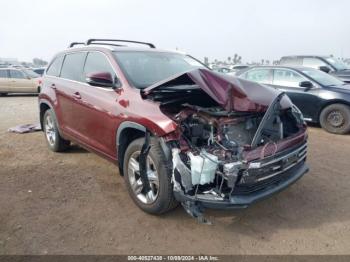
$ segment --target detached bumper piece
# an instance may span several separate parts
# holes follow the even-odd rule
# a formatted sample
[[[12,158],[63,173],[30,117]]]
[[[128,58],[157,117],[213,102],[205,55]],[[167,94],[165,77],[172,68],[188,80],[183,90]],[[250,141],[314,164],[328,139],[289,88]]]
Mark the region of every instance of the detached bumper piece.
[[[306,143],[296,148],[291,149],[286,152],[258,161],[250,162],[246,170],[240,170],[241,175],[235,186],[229,196],[230,197],[225,197],[213,189],[205,194],[201,193],[194,195],[187,194],[180,190],[174,190],[174,193],[177,200],[181,202],[190,202],[194,203],[202,208],[221,209],[226,209],[245,208],[257,201],[268,197],[288,187],[302,177],[309,169],[305,162],[306,158],[307,145]]]

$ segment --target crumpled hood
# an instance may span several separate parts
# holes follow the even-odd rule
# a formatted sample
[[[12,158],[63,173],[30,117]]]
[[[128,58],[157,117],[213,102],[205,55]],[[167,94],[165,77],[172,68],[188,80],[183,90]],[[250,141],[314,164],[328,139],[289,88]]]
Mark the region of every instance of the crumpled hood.
[[[155,90],[167,87],[175,87],[178,85],[197,85],[221,106],[228,111],[253,112],[264,112],[270,104],[281,92],[277,89],[249,81],[222,74],[205,69],[196,69],[182,73],[161,81],[143,90],[143,94],[146,95],[150,94]],[[284,109],[292,107],[292,103],[288,97],[284,96],[281,102],[281,107]]]

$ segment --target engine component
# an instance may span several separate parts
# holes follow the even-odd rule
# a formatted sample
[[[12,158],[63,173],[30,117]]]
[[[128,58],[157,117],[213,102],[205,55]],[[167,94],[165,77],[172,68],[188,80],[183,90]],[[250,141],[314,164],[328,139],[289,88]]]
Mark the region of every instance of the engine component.
[[[196,156],[191,153],[193,152],[189,152],[188,155],[190,157],[191,163],[191,170],[192,184],[194,185],[198,185],[198,184],[202,185],[207,184],[213,182],[215,178],[215,174],[218,166],[218,157],[214,155],[212,155],[204,151],[201,151],[200,155]]]
[[[191,175],[191,171],[183,162],[180,157],[180,150],[176,148],[172,150],[173,160],[173,175],[181,178],[181,183],[186,192],[187,192],[193,188],[192,180]],[[173,177],[174,183],[176,182],[176,177]]]

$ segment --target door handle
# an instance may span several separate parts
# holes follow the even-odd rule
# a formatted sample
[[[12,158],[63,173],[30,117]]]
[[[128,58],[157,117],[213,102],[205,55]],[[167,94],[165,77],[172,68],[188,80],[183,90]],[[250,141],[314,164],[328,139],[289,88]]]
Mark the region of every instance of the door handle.
[[[73,95],[74,98],[77,99],[81,99],[81,96],[79,92],[75,92]]]
[[[55,84],[51,84],[50,87],[55,90],[57,89]]]

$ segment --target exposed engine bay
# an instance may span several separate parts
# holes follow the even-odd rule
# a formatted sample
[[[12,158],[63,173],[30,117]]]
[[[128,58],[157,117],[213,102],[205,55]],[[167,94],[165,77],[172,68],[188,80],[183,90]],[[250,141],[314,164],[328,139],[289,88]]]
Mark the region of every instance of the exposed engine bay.
[[[234,99],[226,99],[225,92],[216,96],[209,95],[211,90],[217,91],[210,86],[200,89],[197,84],[202,82],[180,76],[181,85],[176,85],[176,79],[171,81],[171,86],[166,86],[149,94],[147,98],[159,102],[162,112],[170,117],[179,126],[171,138],[166,138],[172,157],[174,192],[191,200],[183,203],[186,211],[195,217],[197,212],[190,204],[201,200],[233,202],[231,200],[236,194],[240,195],[249,194],[268,186],[270,182],[277,182],[276,177],[295,166],[306,158],[306,148],[305,137],[300,138],[300,142],[292,152],[281,156],[283,142],[285,145],[289,139],[305,133],[305,125],[301,113],[290,101],[284,93],[276,92],[265,99],[271,101],[263,106],[242,97],[233,93],[233,88],[228,86],[225,90],[227,96]]]
[[[223,110],[217,107],[211,108],[205,108],[183,104],[184,109],[174,116],[175,121],[179,123],[179,140],[172,143],[172,150],[174,177],[174,181],[180,190],[190,195],[203,197],[208,194],[223,199],[228,198],[231,196],[236,185],[241,180],[244,170],[248,170],[248,162],[245,158],[244,153],[256,147],[263,147],[261,159],[275,154],[277,150],[277,142],[298,132],[303,125],[300,113],[294,108],[280,111],[278,106],[279,100],[277,99],[270,115],[263,124],[265,113],[249,113],[229,115]]]

